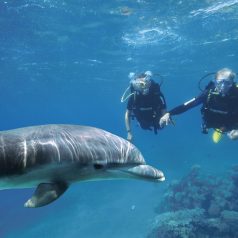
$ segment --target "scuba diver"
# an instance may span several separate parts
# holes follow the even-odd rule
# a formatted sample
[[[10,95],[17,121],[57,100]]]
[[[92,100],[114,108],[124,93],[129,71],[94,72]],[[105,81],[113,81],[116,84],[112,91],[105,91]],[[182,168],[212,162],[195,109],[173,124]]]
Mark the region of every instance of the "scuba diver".
[[[160,126],[163,127],[171,122],[171,116],[183,113],[190,109],[202,104],[201,112],[203,121],[202,126],[202,131],[204,134],[208,134],[208,130],[213,127],[214,131],[213,136],[213,140],[216,144],[221,140],[222,134],[226,133],[229,138],[233,140],[238,139],[238,86],[234,80],[236,76],[232,70],[227,68],[223,68],[215,73],[215,79],[209,83],[200,95],[174,108],[164,115],[160,120]]]
[[[129,73],[130,82],[130,86],[127,88],[122,97],[121,102],[123,102],[129,98],[127,105],[127,109],[125,115],[125,124],[127,132],[127,138],[130,142],[133,137],[131,127],[131,119],[136,118],[141,128],[145,130],[153,130],[155,134],[157,134],[157,130],[161,129],[159,122],[160,118],[165,114],[166,110],[166,104],[165,99],[160,89],[160,85],[153,80],[152,79],[152,71],[147,71],[138,75],[134,73]],[[126,96],[125,95],[130,89],[130,94]]]

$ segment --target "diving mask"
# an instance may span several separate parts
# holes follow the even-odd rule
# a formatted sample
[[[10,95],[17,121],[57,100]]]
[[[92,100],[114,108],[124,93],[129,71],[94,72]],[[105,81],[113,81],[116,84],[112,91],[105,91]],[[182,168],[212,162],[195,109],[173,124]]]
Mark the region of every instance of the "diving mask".
[[[151,87],[151,82],[150,78],[147,77],[149,76],[144,76],[146,77],[139,77],[131,81],[133,87],[135,91],[139,92],[143,95],[147,95],[149,93],[150,85]]]
[[[224,96],[228,93],[234,82],[235,74],[233,71],[227,68],[222,68],[224,69],[219,70],[216,75],[215,83],[216,91],[223,96]]]
[[[215,81],[216,90],[219,94],[224,95],[226,95],[232,86],[233,85],[233,81],[225,79],[220,79]]]

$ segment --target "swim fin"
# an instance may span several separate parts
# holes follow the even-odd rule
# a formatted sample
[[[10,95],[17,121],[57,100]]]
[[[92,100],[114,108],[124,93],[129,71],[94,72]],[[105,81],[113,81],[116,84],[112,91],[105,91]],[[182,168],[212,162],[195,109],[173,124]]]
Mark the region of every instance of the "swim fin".
[[[215,129],[213,133],[212,138],[214,143],[217,143],[221,140],[223,132],[222,134],[222,131],[219,129]]]

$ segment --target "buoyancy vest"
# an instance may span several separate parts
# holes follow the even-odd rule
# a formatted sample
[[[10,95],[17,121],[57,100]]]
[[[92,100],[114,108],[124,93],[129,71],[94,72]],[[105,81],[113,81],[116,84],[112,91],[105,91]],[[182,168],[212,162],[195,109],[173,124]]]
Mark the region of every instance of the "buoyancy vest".
[[[160,89],[160,85],[152,80],[149,92],[147,95],[143,95],[140,93],[133,90],[133,88],[130,90],[135,93],[134,94],[133,96],[132,111],[133,112],[132,117],[134,116],[140,124],[140,125],[143,129],[147,129],[151,130],[151,127],[153,127],[155,133],[157,133],[157,129],[159,129],[159,120],[162,115],[163,112],[166,108],[166,102],[164,97]]]
[[[223,128],[223,131],[228,131],[234,129],[238,127],[238,86],[234,84],[234,85],[231,89],[229,94],[226,96],[222,96],[214,90],[214,88],[209,90],[207,97],[207,99],[203,106],[201,111],[203,115],[203,119],[205,124],[207,128]]]

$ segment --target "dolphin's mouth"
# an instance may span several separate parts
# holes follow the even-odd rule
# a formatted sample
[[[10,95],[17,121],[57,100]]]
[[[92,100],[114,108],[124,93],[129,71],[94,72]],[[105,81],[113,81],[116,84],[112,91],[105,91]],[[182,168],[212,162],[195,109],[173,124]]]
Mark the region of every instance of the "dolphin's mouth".
[[[120,171],[127,174],[128,176],[133,178],[133,177],[138,179],[149,180],[156,182],[161,182],[165,180],[165,177],[163,172],[149,165],[136,165],[138,166],[124,168],[120,168]]]

